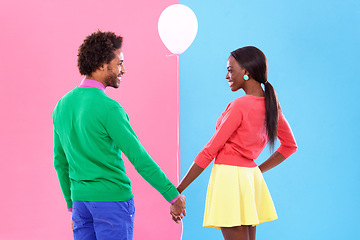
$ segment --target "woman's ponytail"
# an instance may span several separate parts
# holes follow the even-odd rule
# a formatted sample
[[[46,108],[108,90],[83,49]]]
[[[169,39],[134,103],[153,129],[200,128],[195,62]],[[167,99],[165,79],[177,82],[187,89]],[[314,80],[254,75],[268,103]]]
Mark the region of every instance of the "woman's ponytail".
[[[265,85],[265,95],[266,123],[266,127],[269,143],[271,153],[274,149],[275,142],[277,138],[278,113],[279,111],[279,104],[276,93],[272,85],[267,81],[263,84]]]

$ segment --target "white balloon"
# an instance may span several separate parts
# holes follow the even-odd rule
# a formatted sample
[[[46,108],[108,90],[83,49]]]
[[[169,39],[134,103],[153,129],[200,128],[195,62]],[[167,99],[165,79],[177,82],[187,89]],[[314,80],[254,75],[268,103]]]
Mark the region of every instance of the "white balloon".
[[[161,40],[170,51],[175,54],[180,54],[184,52],[191,44],[195,38],[198,28],[198,22],[196,16],[192,10],[188,7],[184,5],[180,4],[175,4],[166,8],[161,14],[159,18],[158,25],[158,30]]]

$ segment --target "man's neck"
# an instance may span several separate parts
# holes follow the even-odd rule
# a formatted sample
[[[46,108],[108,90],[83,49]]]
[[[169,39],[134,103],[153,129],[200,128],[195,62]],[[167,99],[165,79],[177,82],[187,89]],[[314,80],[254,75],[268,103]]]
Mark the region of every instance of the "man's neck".
[[[85,75],[86,79],[94,80],[99,82],[102,83],[106,88],[106,86],[104,82],[105,81],[100,80],[98,77],[94,76],[92,76],[86,75],[86,77]]]
[[[79,87],[90,88],[98,88],[104,91],[104,93],[106,88],[104,84],[97,80],[93,79],[89,79],[87,75],[83,80],[79,86]]]

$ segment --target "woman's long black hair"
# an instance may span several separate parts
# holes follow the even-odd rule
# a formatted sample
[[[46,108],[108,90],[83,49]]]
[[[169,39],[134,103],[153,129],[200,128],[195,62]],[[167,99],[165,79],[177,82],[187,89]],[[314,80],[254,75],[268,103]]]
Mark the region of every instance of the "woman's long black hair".
[[[266,58],[263,52],[257,48],[252,46],[248,46],[246,47],[242,47],[230,53],[237,61],[240,65],[242,67],[248,71],[250,76],[254,79],[260,83],[264,84],[265,88],[265,98],[266,120],[266,128],[270,146],[270,150],[273,151],[275,142],[277,137],[278,114],[279,110],[279,104],[276,93],[272,85],[268,82],[267,77],[267,63]]]

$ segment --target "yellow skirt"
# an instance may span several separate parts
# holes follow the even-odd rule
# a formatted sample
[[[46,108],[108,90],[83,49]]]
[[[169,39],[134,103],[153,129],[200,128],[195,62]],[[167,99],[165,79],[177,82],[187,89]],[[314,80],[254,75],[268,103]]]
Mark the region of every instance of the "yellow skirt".
[[[277,219],[277,216],[275,208],[262,174],[258,167],[251,168],[214,164],[210,178],[207,193],[203,227],[211,227],[219,229],[222,227],[229,227],[245,225],[257,225],[261,223],[271,221]]]

